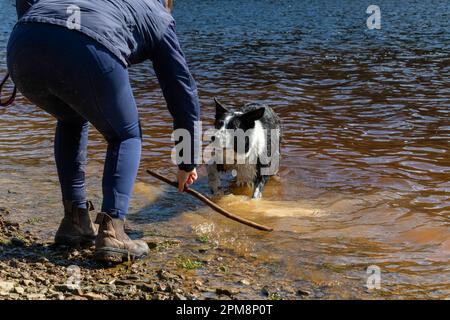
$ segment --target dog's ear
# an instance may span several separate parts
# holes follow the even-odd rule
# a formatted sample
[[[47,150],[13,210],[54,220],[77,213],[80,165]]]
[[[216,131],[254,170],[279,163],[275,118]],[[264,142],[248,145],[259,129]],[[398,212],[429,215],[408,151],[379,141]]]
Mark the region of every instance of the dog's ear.
[[[220,101],[216,98],[214,98],[216,109],[216,116],[219,115],[221,115],[230,112],[224,105],[222,105]]]
[[[265,112],[265,108],[263,107],[247,112],[241,116],[241,118],[250,123],[258,120],[263,117]]]

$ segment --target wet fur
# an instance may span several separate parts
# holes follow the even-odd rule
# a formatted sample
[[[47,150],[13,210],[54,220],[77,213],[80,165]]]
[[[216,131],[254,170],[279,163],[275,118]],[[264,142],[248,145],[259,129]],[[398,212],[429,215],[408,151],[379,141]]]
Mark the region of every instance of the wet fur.
[[[241,186],[245,185],[253,187],[253,194],[252,198],[260,198],[265,185],[270,178],[270,175],[264,175],[261,170],[263,166],[260,161],[263,154],[267,153],[271,154],[271,147],[270,143],[271,135],[271,129],[277,129],[280,140],[282,135],[281,128],[281,121],[274,111],[269,107],[263,104],[253,103],[247,104],[238,111],[233,112],[215,99],[216,105],[215,127],[217,131],[216,136],[226,141],[225,145],[225,149],[233,148],[237,151],[235,145],[227,135],[225,129],[241,129],[245,131],[249,129],[254,129],[245,145],[245,164],[218,164],[213,161],[207,165],[209,184],[213,194],[220,194],[220,173],[236,170],[236,181],[237,185]],[[251,159],[258,159],[255,164],[249,163]],[[276,168],[272,175],[276,174],[278,170],[278,165]],[[274,152],[280,154],[280,148]],[[268,166],[273,165],[270,162]]]

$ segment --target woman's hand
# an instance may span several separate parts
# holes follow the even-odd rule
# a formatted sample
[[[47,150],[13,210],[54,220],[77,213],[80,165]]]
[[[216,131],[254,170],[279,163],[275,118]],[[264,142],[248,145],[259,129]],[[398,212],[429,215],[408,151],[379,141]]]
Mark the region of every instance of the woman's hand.
[[[195,167],[192,171],[188,172],[187,172],[183,170],[179,170],[177,175],[178,181],[178,190],[179,192],[183,192],[185,187],[189,187],[193,182],[197,180],[198,176]]]

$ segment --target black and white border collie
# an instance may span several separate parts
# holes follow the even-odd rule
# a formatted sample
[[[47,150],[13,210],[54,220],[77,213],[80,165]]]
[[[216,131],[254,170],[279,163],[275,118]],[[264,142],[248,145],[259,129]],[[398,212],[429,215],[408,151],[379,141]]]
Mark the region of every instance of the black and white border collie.
[[[231,171],[236,178],[236,182],[238,186],[246,185],[253,186],[253,198],[261,198],[264,187],[271,176],[277,174],[279,168],[280,158],[282,129],[280,120],[276,113],[267,105],[256,103],[247,104],[238,111],[232,111],[215,99],[216,112],[215,119],[215,133],[212,138],[214,146],[214,153],[207,166],[209,185],[214,195],[220,194],[220,173]]]

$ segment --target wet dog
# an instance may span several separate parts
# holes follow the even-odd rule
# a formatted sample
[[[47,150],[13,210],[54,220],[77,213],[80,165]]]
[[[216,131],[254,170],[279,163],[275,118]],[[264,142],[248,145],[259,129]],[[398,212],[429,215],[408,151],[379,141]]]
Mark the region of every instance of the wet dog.
[[[261,198],[264,187],[269,179],[278,172],[280,159],[282,129],[280,119],[274,111],[266,105],[257,103],[248,103],[238,111],[233,111],[215,99],[216,114],[215,119],[215,133],[212,138],[214,146],[214,153],[207,165],[209,184],[213,194],[220,194],[220,173],[230,171],[236,178],[236,182],[238,186],[246,185],[253,186],[253,198]]]

